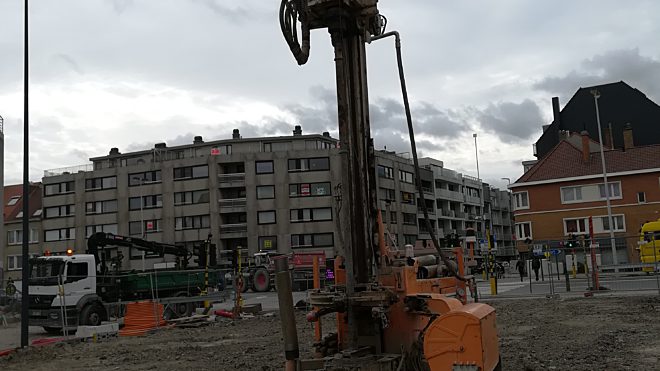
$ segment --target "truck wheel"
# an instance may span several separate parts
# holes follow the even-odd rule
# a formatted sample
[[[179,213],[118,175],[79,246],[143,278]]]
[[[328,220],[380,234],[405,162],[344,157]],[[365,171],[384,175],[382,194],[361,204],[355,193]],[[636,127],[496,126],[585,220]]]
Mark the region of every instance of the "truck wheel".
[[[258,292],[265,292],[270,291],[271,287],[270,279],[270,275],[268,271],[264,268],[258,268],[255,272],[252,278],[252,287],[253,291]]]
[[[85,307],[81,312],[80,323],[84,325],[93,326],[97,326],[101,325],[103,318],[103,309],[100,305],[96,304],[90,304]]]
[[[44,326],[43,328],[48,334],[53,335],[57,335],[61,334],[62,330],[62,328],[54,327],[48,327]]]

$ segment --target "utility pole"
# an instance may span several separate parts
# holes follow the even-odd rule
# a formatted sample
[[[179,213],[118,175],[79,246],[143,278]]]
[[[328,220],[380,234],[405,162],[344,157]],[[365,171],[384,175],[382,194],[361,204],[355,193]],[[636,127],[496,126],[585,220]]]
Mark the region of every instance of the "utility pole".
[[[618,272],[618,260],[616,248],[616,242],[614,234],[614,228],[615,228],[612,215],[610,196],[611,191],[608,182],[603,146],[601,122],[600,121],[598,101],[600,97],[600,92],[595,89],[590,91],[594,98],[596,113],[598,133],[600,145],[599,145],[605,192],[606,202],[609,224],[609,231],[611,243],[611,247],[613,258],[615,277]],[[592,237],[592,244],[593,242],[593,235]]]
[[[25,0],[24,5],[24,105],[23,164],[23,188],[22,209],[23,213],[22,224],[22,285],[21,326],[21,347],[24,348],[28,346],[29,296],[29,192],[29,100],[29,55],[28,48],[29,44],[28,39],[28,0]]]

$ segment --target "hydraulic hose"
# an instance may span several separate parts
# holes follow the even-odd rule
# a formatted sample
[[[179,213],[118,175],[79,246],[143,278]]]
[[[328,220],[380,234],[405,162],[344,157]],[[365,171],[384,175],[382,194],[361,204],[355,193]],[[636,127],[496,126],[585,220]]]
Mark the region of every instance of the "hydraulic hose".
[[[402,59],[400,35],[397,31],[389,31],[376,36],[372,36],[368,41],[369,42],[392,36],[395,36],[395,45],[398,69],[399,76],[405,111],[415,171],[416,184],[423,206],[422,208],[426,227],[429,232],[432,241],[441,259],[452,275],[458,279],[467,282],[466,278],[459,274],[446,255],[442,252],[436,235],[431,224],[426,206],[424,194],[421,182],[420,172],[413,126],[408,96],[403,66]]]

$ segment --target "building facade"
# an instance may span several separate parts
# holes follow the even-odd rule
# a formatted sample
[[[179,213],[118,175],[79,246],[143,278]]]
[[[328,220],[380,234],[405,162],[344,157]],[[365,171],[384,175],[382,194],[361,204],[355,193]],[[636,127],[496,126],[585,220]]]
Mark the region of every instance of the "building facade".
[[[626,145],[624,149],[608,149],[604,151],[607,170],[614,226],[610,226],[606,204],[606,189],[603,178],[599,144],[589,138],[586,132],[581,135],[574,134],[563,140],[549,153],[511,186],[515,211],[515,226],[518,248],[521,252],[528,251],[533,244],[547,243],[557,245],[573,236],[589,235],[589,218],[591,217],[595,239],[599,240],[604,265],[613,263],[610,238],[610,227],[614,229],[618,262],[638,262],[638,255],[636,250],[640,227],[645,222],[658,219],[660,208],[660,145],[634,147],[632,133],[624,132]]]
[[[148,150],[124,153],[113,147],[108,155],[90,158],[92,164],[45,171],[42,184],[34,186],[40,202],[35,213],[34,253],[62,254],[72,248],[77,254],[86,251],[86,239],[95,232],[104,232],[185,246],[191,251],[209,238],[220,253],[242,247],[248,255],[265,249],[286,253],[294,251],[325,251],[329,257],[342,250],[339,233],[341,222],[337,205],[341,184],[341,165],[337,141],[326,133],[319,135],[302,135],[302,130],[297,126],[292,136],[243,139],[235,129],[231,139],[207,142],[196,136],[193,143],[171,147],[161,142]],[[483,223],[492,223],[494,233],[504,248],[510,241],[510,215],[501,213],[508,203],[504,200],[509,193],[493,189],[478,180],[444,168],[442,161],[427,158],[419,160],[425,204],[435,232],[440,239],[451,233],[464,235],[466,228],[474,228],[480,233],[484,230]],[[431,237],[424,221],[422,201],[416,189],[413,162],[392,152],[376,151],[376,175],[378,204],[391,239],[399,245],[412,244],[422,250],[432,251]],[[147,268],[170,259],[135,251],[122,251],[125,258],[123,268]],[[13,260],[20,252],[9,249]],[[16,262],[12,260],[12,269],[16,268]]]
[[[0,270],[0,280],[5,280],[10,278],[14,280],[20,279],[21,275],[22,261],[22,249],[23,233],[22,229],[23,209],[23,184],[4,186],[3,228],[5,232],[4,237],[0,243],[0,257],[4,268]],[[42,200],[41,195],[41,183],[34,183],[29,186],[30,193],[28,197],[29,201],[29,243],[28,247],[30,256],[37,256],[43,254],[42,244],[40,243],[42,234],[41,227]]]

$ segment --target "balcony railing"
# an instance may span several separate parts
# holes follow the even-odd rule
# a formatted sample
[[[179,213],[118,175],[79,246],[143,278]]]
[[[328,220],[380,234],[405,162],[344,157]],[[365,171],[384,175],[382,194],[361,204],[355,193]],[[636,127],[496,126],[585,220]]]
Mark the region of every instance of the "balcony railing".
[[[233,224],[224,224],[220,225],[220,232],[223,233],[238,233],[247,232],[247,223],[237,223]]]
[[[220,207],[223,208],[228,208],[245,207],[246,205],[246,198],[237,198],[235,199],[219,199],[218,202]]]
[[[231,173],[229,174],[218,174],[218,179],[220,187],[230,187],[245,186],[245,173]]]
[[[432,188],[428,187],[422,187],[423,192],[433,195],[434,193]]]
[[[432,207],[425,208],[429,214],[435,214],[435,209]],[[420,213],[420,214],[424,212],[424,208],[418,206],[418,213]]]
[[[44,177],[55,176],[65,174],[74,174],[80,172],[89,172],[94,170],[93,164],[89,163],[91,164],[86,164],[61,168],[54,169],[44,170]]]
[[[463,201],[463,195],[459,192],[443,189],[436,188],[435,193],[435,194],[437,198],[446,199],[457,201]]]
[[[469,203],[475,204],[479,204],[481,203],[481,199],[478,197],[471,196],[467,195],[464,195],[464,202]]]

